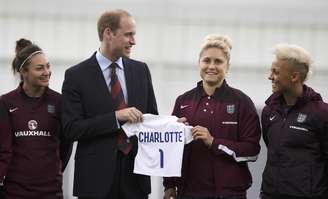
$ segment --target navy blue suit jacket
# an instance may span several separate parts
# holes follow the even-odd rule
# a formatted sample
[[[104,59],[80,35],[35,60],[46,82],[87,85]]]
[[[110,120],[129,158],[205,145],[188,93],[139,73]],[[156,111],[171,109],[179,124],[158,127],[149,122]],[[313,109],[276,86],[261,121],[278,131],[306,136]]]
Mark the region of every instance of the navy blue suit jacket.
[[[63,109],[62,114],[63,126],[66,137],[70,140],[78,141],[75,158],[75,167],[73,195],[81,197],[88,197],[101,198],[107,195],[111,186],[115,170],[117,150],[116,144],[116,140],[118,128],[110,93],[94,53],[92,57],[66,70],[65,77],[62,89]],[[124,70],[128,97],[128,107],[135,107],[144,113],[149,113],[158,114],[156,101],[153,89],[150,73],[148,67],[145,63],[123,57]],[[149,176],[137,175],[138,179],[139,185],[146,194],[150,194],[150,180]],[[137,150],[137,144],[136,139],[132,139],[133,145],[134,146],[132,152],[135,157]],[[131,166],[135,160],[131,158]]]

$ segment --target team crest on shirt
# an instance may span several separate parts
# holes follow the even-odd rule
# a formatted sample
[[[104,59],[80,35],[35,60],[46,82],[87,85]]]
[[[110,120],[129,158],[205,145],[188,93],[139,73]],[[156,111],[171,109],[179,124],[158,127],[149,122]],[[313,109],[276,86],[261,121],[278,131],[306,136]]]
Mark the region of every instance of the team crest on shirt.
[[[226,108],[228,114],[233,114],[235,111],[235,105],[233,104],[231,105],[227,105]]]
[[[55,106],[53,105],[48,104],[47,109],[48,113],[53,113],[51,114],[55,113]]]
[[[35,130],[36,129],[38,125],[37,121],[33,120],[29,120],[31,121],[28,121],[28,128],[31,130]]]
[[[307,116],[306,114],[300,113],[299,113],[297,118],[297,122],[300,123],[302,123],[306,120]]]

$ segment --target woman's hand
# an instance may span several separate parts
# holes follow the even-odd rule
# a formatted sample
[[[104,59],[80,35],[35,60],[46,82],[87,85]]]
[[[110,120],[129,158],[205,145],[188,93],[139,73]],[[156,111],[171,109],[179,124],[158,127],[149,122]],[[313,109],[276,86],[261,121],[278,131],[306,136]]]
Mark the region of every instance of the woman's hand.
[[[212,144],[214,139],[211,135],[207,128],[200,126],[196,126],[192,128],[192,135],[195,140],[202,140],[205,144],[206,146],[211,147]]]

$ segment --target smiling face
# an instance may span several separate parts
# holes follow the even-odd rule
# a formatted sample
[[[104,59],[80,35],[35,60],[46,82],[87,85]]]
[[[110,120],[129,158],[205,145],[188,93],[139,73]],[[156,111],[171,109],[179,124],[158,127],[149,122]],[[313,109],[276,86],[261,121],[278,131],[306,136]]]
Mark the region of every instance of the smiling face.
[[[292,89],[293,77],[293,73],[292,68],[288,62],[289,61],[281,60],[278,59],[272,62],[271,70],[270,74],[268,78],[272,83],[272,92],[277,92],[284,93],[288,92]]]
[[[33,55],[31,59],[30,58],[30,63],[24,68],[21,69],[21,76],[22,74],[24,84],[29,87],[36,88],[48,87],[51,74],[49,61],[48,60],[44,53],[38,53],[40,54]]]
[[[136,28],[135,22],[133,18],[128,16],[123,16],[120,20],[120,27],[115,31],[110,30],[110,28],[108,28],[104,31],[109,31],[108,34],[109,34],[108,41],[109,51],[115,61],[117,59],[120,57],[129,57],[131,52],[131,48],[136,44],[135,40]]]
[[[225,78],[227,72],[229,68],[229,64],[226,56],[222,49],[211,47],[212,48],[205,49],[200,56],[199,62],[200,70],[200,75],[204,83],[210,86],[212,86],[219,87],[222,83]]]

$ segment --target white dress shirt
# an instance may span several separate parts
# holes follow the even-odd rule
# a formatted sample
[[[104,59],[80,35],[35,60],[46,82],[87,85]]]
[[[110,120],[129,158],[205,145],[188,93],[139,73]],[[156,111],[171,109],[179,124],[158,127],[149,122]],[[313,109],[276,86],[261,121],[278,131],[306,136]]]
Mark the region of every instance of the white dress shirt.
[[[112,61],[107,58],[103,55],[101,53],[99,49],[98,49],[96,53],[96,58],[99,65],[101,69],[105,80],[107,85],[108,85],[109,90],[111,89],[110,84],[111,78],[110,76],[111,72],[111,68],[109,67],[112,63]],[[127,93],[125,76],[124,71],[124,67],[122,57],[119,58],[119,59],[114,62],[120,67],[118,67],[116,68],[116,72],[117,76],[122,88],[125,102],[128,104],[128,97]]]

